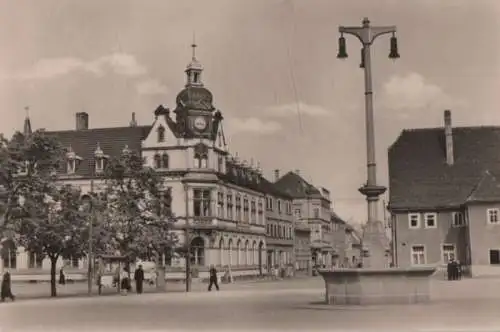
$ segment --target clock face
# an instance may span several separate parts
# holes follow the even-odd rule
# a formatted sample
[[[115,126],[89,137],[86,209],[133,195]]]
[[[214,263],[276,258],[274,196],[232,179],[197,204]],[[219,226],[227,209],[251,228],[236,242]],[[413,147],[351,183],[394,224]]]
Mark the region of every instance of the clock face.
[[[194,119],[194,128],[200,131],[203,131],[207,126],[207,122],[205,118],[206,117],[199,116]]]

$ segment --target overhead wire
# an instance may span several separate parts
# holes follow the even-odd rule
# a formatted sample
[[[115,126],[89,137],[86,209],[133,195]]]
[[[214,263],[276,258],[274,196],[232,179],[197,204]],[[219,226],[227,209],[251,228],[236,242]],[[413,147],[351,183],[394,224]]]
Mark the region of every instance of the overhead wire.
[[[304,134],[303,127],[300,100],[296,80],[294,67],[293,62],[293,50],[292,45],[296,31],[295,12],[295,8],[292,0],[285,0],[284,3],[288,10],[291,18],[291,32],[288,40],[285,33],[285,39],[287,50],[287,58],[289,71],[295,102],[300,134]]]

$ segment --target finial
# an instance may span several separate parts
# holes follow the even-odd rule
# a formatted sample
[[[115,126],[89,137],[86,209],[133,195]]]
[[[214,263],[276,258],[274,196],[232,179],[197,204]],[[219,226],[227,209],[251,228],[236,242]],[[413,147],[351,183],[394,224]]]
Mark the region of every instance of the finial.
[[[193,41],[191,46],[192,48],[192,60],[196,60],[196,46],[197,48],[196,40],[196,36],[194,31],[193,34]]]
[[[24,107],[24,109],[26,113],[26,118],[30,117],[29,116],[29,106],[25,106],[27,107]]]
[[[95,151],[94,154],[96,156],[102,156],[103,154],[103,152],[100,146],[100,144],[101,143],[97,142],[97,146]]]

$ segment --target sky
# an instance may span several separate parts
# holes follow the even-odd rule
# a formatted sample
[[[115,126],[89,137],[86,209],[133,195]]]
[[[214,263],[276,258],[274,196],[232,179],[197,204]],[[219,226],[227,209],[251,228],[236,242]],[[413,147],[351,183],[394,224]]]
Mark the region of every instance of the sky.
[[[18,0],[14,1],[0,0],[0,132],[8,136],[21,127],[28,107],[33,127],[54,130],[75,128],[75,112],[89,112],[91,127],[127,126],[134,111],[140,124],[152,124],[155,108],[160,104],[174,109],[176,95],[184,86],[184,70],[191,57],[190,45],[196,35],[197,57],[204,66],[203,81],[214,95],[214,104],[222,113],[230,151],[243,159],[259,161],[266,175],[272,180],[275,168],[283,174],[290,170],[300,170],[300,174],[312,184],[330,189],[335,211],[346,220],[358,223],[366,221],[366,203],[357,190],[366,180],[366,167],[363,72],[360,68],[360,43],[353,37],[347,37],[348,60],[337,60],[338,25],[357,26],[367,16],[374,25],[396,25],[401,58],[396,61],[389,59],[389,36],[377,38],[372,48],[376,147],[379,184],[388,185],[387,150],[404,128],[443,126],[443,110],[451,109],[453,124],[457,126],[500,125],[500,46],[499,0],[210,0],[134,0]]]

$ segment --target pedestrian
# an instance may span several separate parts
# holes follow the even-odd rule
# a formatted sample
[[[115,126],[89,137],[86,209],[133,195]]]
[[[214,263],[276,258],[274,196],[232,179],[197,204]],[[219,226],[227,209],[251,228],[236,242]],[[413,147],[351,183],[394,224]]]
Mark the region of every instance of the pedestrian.
[[[15,300],[15,296],[12,294],[11,287],[11,276],[8,270],[3,274],[3,276],[1,284],[1,302],[4,302],[6,298],[10,298],[12,302],[13,301]]]
[[[120,276],[121,282],[119,283],[121,283],[120,287],[123,295],[127,295],[128,291],[130,291],[130,285],[128,269],[125,267],[122,272]]]
[[[208,291],[211,291],[213,284],[216,288],[218,292],[219,290],[219,288],[217,275],[217,271],[214,265],[212,264],[210,267],[209,273],[210,277],[209,278],[209,282]]]
[[[63,268],[60,269],[59,278],[59,283],[60,285],[64,285],[66,284],[66,280],[65,275]]]
[[[144,271],[141,264],[137,268],[134,273],[134,278],[136,286],[136,293],[138,294],[142,294],[143,290],[144,275]]]

